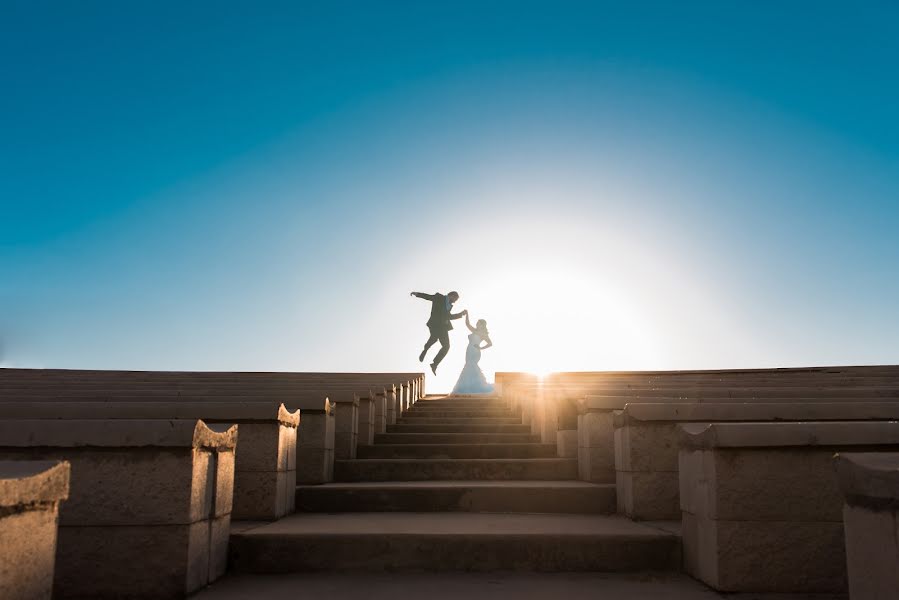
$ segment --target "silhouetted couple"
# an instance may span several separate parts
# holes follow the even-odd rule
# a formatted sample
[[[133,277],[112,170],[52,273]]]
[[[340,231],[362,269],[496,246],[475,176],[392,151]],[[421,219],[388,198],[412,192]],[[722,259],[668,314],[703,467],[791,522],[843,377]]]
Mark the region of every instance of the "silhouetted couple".
[[[481,351],[492,346],[486,322],[481,318],[473,328],[470,322],[467,309],[457,313],[452,313],[452,306],[459,298],[459,293],[452,291],[445,295],[439,293],[431,294],[412,292],[411,295],[431,302],[431,313],[427,324],[430,335],[419,357],[419,361],[423,362],[428,351],[437,341],[441,347],[430,366],[435,376],[437,367],[446,355],[450,346],[449,333],[453,328],[451,321],[464,317],[466,325],[470,332],[465,365],[453,391],[454,394],[475,394],[492,393],[494,387],[488,384],[478,364],[481,356]]]

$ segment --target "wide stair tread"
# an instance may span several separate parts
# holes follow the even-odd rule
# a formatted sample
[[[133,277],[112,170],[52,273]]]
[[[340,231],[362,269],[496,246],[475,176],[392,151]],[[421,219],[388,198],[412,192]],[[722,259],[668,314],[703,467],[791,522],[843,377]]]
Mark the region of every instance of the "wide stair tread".
[[[528,433],[387,433],[383,434],[375,434],[375,444],[472,444],[495,443],[539,443],[539,436]]]
[[[425,443],[421,444],[379,444],[357,447],[357,459],[390,458],[502,458],[553,458],[557,456],[556,444],[524,443],[506,443],[454,444]]]
[[[400,458],[396,459],[360,459],[335,461],[335,480],[348,482],[369,481],[414,481],[437,480],[577,480],[577,465],[575,459],[553,458],[543,458],[525,459],[518,458],[500,459],[419,459]]]
[[[395,425],[387,425],[387,433],[527,433],[531,433],[530,426],[521,424],[473,424],[469,423],[455,424],[436,424],[425,421],[424,422],[406,423],[401,422]]]
[[[270,573],[314,571],[391,570],[487,571],[500,570],[556,571],[636,571],[677,569],[680,561],[679,540],[677,534],[660,527],[638,523],[616,516],[560,514],[408,513],[386,513],[300,514],[273,523],[235,528],[230,540],[230,567],[237,572]]]
[[[307,512],[475,512],[609,514],[616,511],[616,492],[614,484],[596,484],[578,481],[539,481],[445,481],[340,483],[298,486],[296,496],[297,510]]]

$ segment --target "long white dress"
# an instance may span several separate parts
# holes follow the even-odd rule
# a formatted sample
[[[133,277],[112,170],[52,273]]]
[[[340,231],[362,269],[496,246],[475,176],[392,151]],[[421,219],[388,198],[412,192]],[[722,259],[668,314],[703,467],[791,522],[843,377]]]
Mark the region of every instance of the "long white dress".
[[[484,375],[478,364],[481,357],[480,343],[484,340],[476,333],[472,333],[468,336],[469,342],[466,352],[466,359],[464,367],[454,388],[451,394],[491,394],[494,390],[494,385],[488,384]]]

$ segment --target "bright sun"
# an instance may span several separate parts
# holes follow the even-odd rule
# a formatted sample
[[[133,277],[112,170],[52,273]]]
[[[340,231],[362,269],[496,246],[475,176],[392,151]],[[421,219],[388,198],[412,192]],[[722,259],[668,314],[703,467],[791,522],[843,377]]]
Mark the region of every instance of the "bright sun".
[[[502,350],[496,357],[496,370],[522,370],[541,375],[560,370],[621,369],[645,362],[654,352],[654,343],[635,303],[614,286],[597,278],[591,273],[579,273],[560,267],[535,268],[531,266],[524,271],[504,273],[479,290],[469,305],[478,307],[478,312],[489,317],[489,326]]]

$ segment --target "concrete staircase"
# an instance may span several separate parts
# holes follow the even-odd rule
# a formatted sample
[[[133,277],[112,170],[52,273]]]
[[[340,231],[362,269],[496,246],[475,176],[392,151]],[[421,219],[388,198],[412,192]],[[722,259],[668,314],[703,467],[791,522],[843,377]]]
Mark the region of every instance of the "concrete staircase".
[[[679,570],[680,540],[676,532],[662,524],[640,524],[615,515],[615,486],[577,482],[577,460],[557,457],[555,445],[541,443],[502,399],[430,397],[419,401],[370,446],[360,446],[357,460],[336,461],[334,484],[297,487],[297,514],[272,524],[243,524],[231,536],[231,565],[234,570],[258,573],[345,570],[417,570],[638,571]]]

